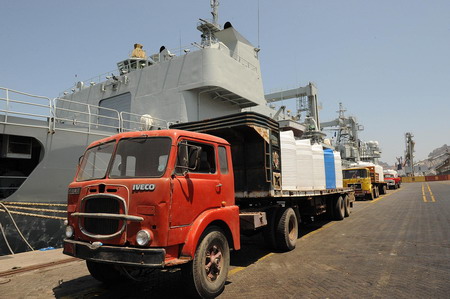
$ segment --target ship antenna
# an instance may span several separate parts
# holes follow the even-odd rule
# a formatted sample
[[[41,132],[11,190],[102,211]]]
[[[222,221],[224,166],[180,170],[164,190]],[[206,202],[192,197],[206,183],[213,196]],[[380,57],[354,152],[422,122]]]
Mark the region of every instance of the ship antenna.
[[[212,11],[211,13],[213,17],[213,21],[212,19],[214,25],[218,26],[218,11],[219,1],[217,0],[211,0],[210,4],[212,9]]]
[[[259,0],[258,0],[257,5],[257,34],[258,44],[257,48],[260,49],[260,4]]]

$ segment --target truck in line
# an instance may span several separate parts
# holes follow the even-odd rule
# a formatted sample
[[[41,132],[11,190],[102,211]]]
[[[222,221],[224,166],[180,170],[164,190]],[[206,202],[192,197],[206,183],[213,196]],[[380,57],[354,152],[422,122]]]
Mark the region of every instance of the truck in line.
[[[387,190],[387,184],[384,180],[383,170],[382,166],[371,163],[360,163],[355,166],[343,170],[343,183],[345,187],[353,188],[355,191],[355,197],[360,198],[371,200],[377,198],[381,195],[386,194]]]
[[[75,178],[68,188],[68,214],[64,244],[65,254],[86,260],[88,269],[93,277],[105,283],[111,283],[125,279],[136,279],[150,270],[172,267],[181,268],[183,279],[190,294],[204,298],[214,298],[223,291],[230,265],[230,250],[240,250],[240,233],[263,233],[268,245],[280,251],[294,250],[297,241],[299,223],[324,214],[330,219],[341,220],[350,215],[350,209],[354,200],[353,188],[313,188],[307,190],[283,189],[282,182],[280,131],[277,121],[251,111],[208,120],[175,125],[176,129],[121,133],[92,143],[81,158]]]
[[[387,187],[390,189],[397,189],[401,187],[401,179],[398,175],[397,171],[393,170],[385,170],[384,173],[384,179],[387,184]]]

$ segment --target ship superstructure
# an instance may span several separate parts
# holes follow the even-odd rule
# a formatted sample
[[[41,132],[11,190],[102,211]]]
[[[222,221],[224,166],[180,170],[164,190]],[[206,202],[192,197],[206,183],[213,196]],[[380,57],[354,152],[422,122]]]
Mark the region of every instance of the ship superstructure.
[[[162,45],[157,53],[148,56],[141,44],[136,44],[130,57],[118,63],[118,70],[100,80],[79,81],[73,88],[61,93],[60,97],[54,99],[26,94],[1,87],[0,104],[0,202],[5,205],[0,208],[2,212],[8,209],[26,238],[36,248],[61,245],[63,232],[62,227],[65,211],[67,194],[66,187],[73,177],[78,159],[88,144],[97,139],[119,132],[167,128],[171,123],[194,121],[251,110],[273,116],[275,111],[266,106],[258,55],[259,51],[228,22],[221,28],[218,23],[218,1],[211,1],[213,21],[200,19],[197,28],[201,33],[201,41],[183,49],[182,55],[176,55]],[[14,252],[25,250],[25,244],[18,235],[8,214],[0,213],[0,220],[5,228]],[[10,253],[0,242],[0,254]]]

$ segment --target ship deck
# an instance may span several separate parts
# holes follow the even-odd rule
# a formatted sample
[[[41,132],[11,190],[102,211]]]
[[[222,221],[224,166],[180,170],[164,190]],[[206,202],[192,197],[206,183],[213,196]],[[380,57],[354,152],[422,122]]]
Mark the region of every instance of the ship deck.
[[[301,226],[302,234],[295,249],[287,253],[269,252],[264,246],[262,238],[258,236],[243,238],[243,250],[232,253],[231,267],[226,288],[220,298],[243,298],[247,297],[280,298],[447,298],[450,291],[450,226],[450,181],[405,183],[401,189],[393,190],[373,201],[356,201],[350,218],[336,222],[321,221]],[[185,298],[182,289],[176,286],[181,284],[180,272],[168,272],[151,278],[145,283],[130,283],[108,287],[90,277],[84,262],[62,255],[61,249],[41,252],[32,252],[0,257],[0,287],[3,298],[89,298],[93,297],[108,298]]]

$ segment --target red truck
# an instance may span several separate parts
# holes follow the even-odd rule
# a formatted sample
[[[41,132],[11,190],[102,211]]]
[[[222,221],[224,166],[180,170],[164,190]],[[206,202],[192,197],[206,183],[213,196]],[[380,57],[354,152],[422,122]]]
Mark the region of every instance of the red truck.
[[[294,250],[298,234],[298,224],[322,214],[339,221],[349,215],[354,199],[353,189],[344,188],[302,191],[282,189],[279,127],[276,121],[256,113],[248,112],[209,120],[177,125],[180,129],[123,133],[94,142],[88,148],[80,161],[76,175],[68,190],[68,215],[64,245],[65,254],[86,260],[88,269],[93,277],[106,283],[138,277],[155,268],[181,267],[187,289],[192,295],[212,299],[223,291],[230,263],[230,250],[240,250],[240,232],[262,232],[268,244],[273,248],[284,251]],[[203,131],[209,134],[193,132]]]
[[[398,175],[397,171],[393,170],[385,170],[384,175],[384,180],[387,184],[388,188],[393,189],[397,189],[401,187],[401,179]]]

